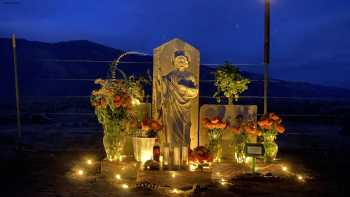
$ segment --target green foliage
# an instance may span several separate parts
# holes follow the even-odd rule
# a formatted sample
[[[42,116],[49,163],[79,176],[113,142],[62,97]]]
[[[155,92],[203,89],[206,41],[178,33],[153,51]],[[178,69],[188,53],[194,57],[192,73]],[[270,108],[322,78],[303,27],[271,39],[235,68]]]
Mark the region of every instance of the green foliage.
[[[141,77],[138,79],[137,80],[134,76],[130,76],[127,81],[127,88],[129,93],[131,97],[140,100],[138,101],[142,101],[144,97],[144,85],[150,83],[149,81],[142,77]]]
[[[223,129],[219,129],[215,128],[216,129],[208,129],[208,134],[209,140],[208,149],[213,156],[214,157],[214,161],[217,161],[221,159],[222,153],[222,141]]]
[[[133,110],[135,101],[141,102],[144,97],[144,93],[143,84],[149,82],[144,79],[137,79],[133,76],[131,76],[125,80],[106,80],[98,79],[94,82],[102,86],[98,89],[93,91],[90,100],[91,104],[95,107],[95,113],[97,116],[99,122],[105,127],[108,125],[113,125],[118,128],[121,125],[126,125],[121,123],[126,121],[130,121],[134,119],[136,115]]]
[[[239,95],[248,89],[248,85],[251,81],[243,76],[241,74],[238,68],[228,62],[225,62],[224,65],[220,65],[216,71],[215,76],[215,81],[214,85],[217,87],[217,91],[214,93],[213,97],[216,98],[218,103],[222,103],[221,102],[220,96],[222,95],[228,99],[229,100],[229,104],[232,104],[232,100],[234,99],[237,101],[239,97]]]

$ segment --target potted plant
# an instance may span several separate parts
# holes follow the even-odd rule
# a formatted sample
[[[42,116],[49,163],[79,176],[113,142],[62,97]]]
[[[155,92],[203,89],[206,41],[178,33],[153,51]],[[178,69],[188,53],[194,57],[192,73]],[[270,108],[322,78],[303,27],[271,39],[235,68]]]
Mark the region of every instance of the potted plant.
[[[238,68],[228,62],[225,62],[224,65],[220,65],[217,69],[215,73],[215,81],[214,85],[217,87],[217,91],[214,93],[213,97],[216,98],[217,102],[221,104],[221,95],[222,95],[228,99],[228,104],[232,104],[234,98],[236,102],[237,101],[239,97],[239,95],[248,89],[248,84],[250,84],[250,80],[241,75],[241,74]]]
[[[280,134],[284,133],[285,129],[283,125],[280,123],[282,123],[282,119],[274,113],[268,113],[263,116],[262,116],[258,122],[259,128],[262,133],[263,138],[263,142],[265,150],[265,161],[269,161],[267,162],[273,161],[276,157],[278,150],[278,146],[275,141],[277,135]]]
[[[223,131],[228,125],[228,123],[227,122],[223,122],[219,117],[216,117],[212,119],[206,118],[203,121],[204,127],[208,129],[209,143],[208,148],[210,152],[213,156],[213,160],[214,162],[218,162],[221,160],[222,154],[222,139]]]

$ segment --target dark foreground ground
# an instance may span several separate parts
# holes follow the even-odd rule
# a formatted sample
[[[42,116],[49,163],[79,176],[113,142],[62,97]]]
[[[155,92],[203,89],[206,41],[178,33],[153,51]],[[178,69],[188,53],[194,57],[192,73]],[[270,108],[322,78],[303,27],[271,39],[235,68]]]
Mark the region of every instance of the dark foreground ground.
[[[102,134],[99,128],[83,128],[79,125],[48,125],[32,126],[24,127],[23,137],[25,145],[22,151],[16,151],[14,144],[16,129],[1,127],[0,138],[0,197],[7,197],[17,196],[22,197],[75,197],[134,196],[165,196],[169,194],[159,190],[151,191],[133,188],[123,189],[104,179],[96,172],[83,179],[76,179],[71,176],[72,169],[87,155],[94,157],[97,161],[105,157],[101,143]],[[295,197],[302,196],[308,197],[331,196],[350,196],[350,158],[350,137],[339,133],[334,125],[294,123],[286,123],[288,130],[285,135],[278,136],[279,151],[278,158],[289,166],[296,173],[304,173],[312,178],[300,183],[296,178],[288,178],[284,177],[277,179],[238,178],[223,186],[219,184],[209,186],[192,195],[197,196],[259,196],[270,197],[291,196]]]
[[[61,152],[57,153],[43,152],[31,152],[29,151],[17,152],[10,150],[3,150],[1,162],[0,196],[7,197],[17,196],[38,197],[42,196],[69,197],[98,196],[166,196],[167,194],[160,191],[149,191],[135,188],[123,189],[117,187],[113,184],[101,178],[96,174],[89,175],[89,178],[79,179],[75,179],[70,176],[71,170],[84,155],[98,155],[101,153],[95,152]],[[293,178],[286,178],[266,180],[252,179],[248,178],[231,180],[230,184],[223,186],[219,184],[207,187],[192,195],[197,196],[305,196],[349,196],[350,187],[348,182],[350,174],[348,170],[350,162],[347,158],[349,155],[347,150],[335,150],[331,153],[319,152],[297,151],[289,152],[281,150],[280,158],[292,164],[294,169],[304,169],[312,178],[305,181],[301,182]]]

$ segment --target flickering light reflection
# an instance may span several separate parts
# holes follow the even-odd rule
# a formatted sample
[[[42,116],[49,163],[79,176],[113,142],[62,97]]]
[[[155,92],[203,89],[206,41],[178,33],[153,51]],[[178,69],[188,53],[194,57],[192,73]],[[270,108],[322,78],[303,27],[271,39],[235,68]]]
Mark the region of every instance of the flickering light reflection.
[[[80,169],[77,171],[78,176],[79,175],[80,176],[84,175],[84,171]]]
[[[303,176],[299,175],[297,176],[298,180],[303,181],[304,180]]]
[[[92,161],[93,160],[89,159],[85,162],[89,165],[92,165]]]
[[[189,165],[190,172],[191,171],[195,171],[197,167],[197,165],[192,163],[192,164]]]
[[[283,165],[282,170],[286,172],[288,171],[288,168],[285,166],[284,167]]]
[[[246,157],[245,160],[245,164],[250,164],[252,161],[252,157]]]
[[[132,105],[136,105],[136,106],[141,104],[140,100],[135,98],[131,98],[133,99],[131,101]]]
[[[147,161],[152,159],[153,157],[153,150],[141,150],[141,162],[144,163]]]
[[[226,180],[223,178],[222,177],[220,181],[221,185],[226,185],[227,181],[226,183]]]
[[[122,188],[126,189],[130,187],[126,184],[124,184],[123,183]]]

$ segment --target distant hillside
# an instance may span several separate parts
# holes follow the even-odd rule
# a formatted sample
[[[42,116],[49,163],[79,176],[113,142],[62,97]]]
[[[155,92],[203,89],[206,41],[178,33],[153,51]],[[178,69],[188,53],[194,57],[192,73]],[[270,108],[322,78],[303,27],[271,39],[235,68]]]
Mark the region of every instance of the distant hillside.
[[[20,77],[21,96],[88,96],[94,86],[92,81],[88,79],[103,78],[107,76],[109,63],[104,61],[110,61],[122,53],[122,51],[84,40],[53,43],[47,43],[30,41],[19,39],[17,41],[17,52]],[[270,84],[270,96],[279,97],[304,97],[325,98],[350,99],[350,90],[334,87],[327,87],[319,85],[297,82],[290,82],[281,80],[273,79]],[[10,97],[14,97],[14,91],[12,52],[11,43],[10,39],[0,38],[0,79],[2,86],[2,91],[0,91],[0,96],[4,99]],[[147,70],[152,73],[152,56],[138,56],[134,55],[122,60],[126,61],[141,62],[134,64],[125,64],[120,66],[126,73],[138,76],[147,76]],[[263,87],[262,76],[254,73],[243,73],[251,79],[255,80],[244,95],[259,96],[263,96]],[[213,95],[214,89],[212,83],[203,82],[200,84],[201,90],[201,96]],[[209,80],[213,78],[214,69],[206,66],[201,66],[201,79]],[[84,80],[53,80],[55,79],[87,79]],[[97,60],[103,62],[98,62],[80,61],[81,60]],[[75,62],[66,61],[62,62],[55,60],[74,60]]]

